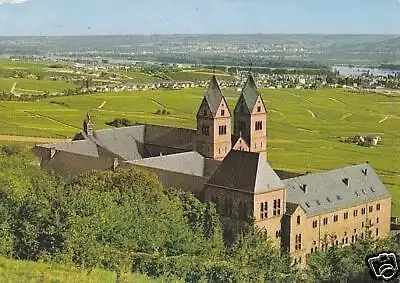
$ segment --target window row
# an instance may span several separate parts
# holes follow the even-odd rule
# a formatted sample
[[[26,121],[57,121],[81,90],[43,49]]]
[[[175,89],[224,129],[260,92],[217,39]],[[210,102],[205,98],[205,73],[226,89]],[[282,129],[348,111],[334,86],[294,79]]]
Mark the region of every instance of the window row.
[[[295,237],[295,248],[296,252],[297,250],[301,250],[302,241],[301,234],[296,234]]]
[[[263,127],[262,122],[263,121],[256,121],[255,124],[255,130],[257,131],[261,131]]]
[[[339,246],[339,244],[344,245],[351,243],[356,243],[359,239],[363,239],[364,238],[364,234],[363,231],[360,235],[359,237],[358,234],[352,235],[351,238],[345,234],[340,243],[339,242],[337,239],[333,241],[331,241],[330,246],[332,247],[335,246]],[[329,246],[329,244],[326,243],[321,246],[322,251],[327,251]],[[317,247],[313,247],[312,249],[311,247],[311,253],[319,251]],[[375,232],[375,236],[378,237],[379,235],[379,228],[376,228]],[[372,232],[374,231],[368,231],[368,236],[371,237],[372,237]]]
[[[211,135],[210,134],[210,126],[205,126],[203,127],[202,128],[202,135],[207,136]],[[222,126],[219,126],[219,135],[226,135],[226,129],[227,129],[226,125]]]
[[[338,222],[339,220],[339,214],[338,216],[337,214],[333,216],[333,222]],[[345,220],[349,218],[349,214],[348,212],[344,212],[343,215],[343,219]],[[326,225],[328,224],[328,217],[324,217],[323,220],[323,224]],[[314,220],[312,224],[313,229],[314,228],[317,228],[317,220]],[[366,208],[362,208],[361,211],[361,215],[365,215],[366,213]],[[356,217],[358,216],[358,210],[354,210],[353,212],[353,216]],[[380,204],[377,204],[376,207],[377,211],[380,211]],[[373,206],[369,206],[369,212],[373,212]],[[299,221],[298,219],[298,224],[300,224]]]
[[[261,219],[265,219],[269,217],[268,212],[268,202],[264,202],[260,203],[260,217]],[[273,216],[281,215],[281,199],[275,199],[273,202]]]
[[[301,264],[302,260],[300,256],[297,260],[295,257],[294,262],[296,264]]]
[[[227,133],[227,126],[225,125],[221,126],[219,126],[219,135],[226,135]]]
[[[207,136],[211,135],[210,134],[210,126],[203,126],[201,132],[202,130],[202,135]],[[227,133],[227,126],[225,125],[221,125],[223,126],[219,126],[219,135],[226,135]]]

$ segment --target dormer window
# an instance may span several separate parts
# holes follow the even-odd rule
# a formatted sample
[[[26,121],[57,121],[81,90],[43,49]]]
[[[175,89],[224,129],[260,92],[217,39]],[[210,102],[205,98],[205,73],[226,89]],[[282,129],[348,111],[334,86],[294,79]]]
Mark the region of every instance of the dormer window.
[[[257,112],[261,112],[261,106],[258,106],[257,108]]]
[[[206,116],[207,116],[207,110],[205,108],[203,111],[203,115]]]
[[[221,116],[224,116],[225,114],[225,110],[223,108],[221,111]]]

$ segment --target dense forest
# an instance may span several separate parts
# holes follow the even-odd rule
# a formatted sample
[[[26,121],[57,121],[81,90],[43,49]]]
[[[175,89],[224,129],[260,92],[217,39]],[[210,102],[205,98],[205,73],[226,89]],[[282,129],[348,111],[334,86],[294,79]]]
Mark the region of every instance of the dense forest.
[[[308,259],[308,267],[304,270],[297,267],[288,256],[273,246],[270,240],[263,232],[253,228],[250,219],[248,229],[229,246],[224,245],[222,226],[213,204],[201,202],[192,195],[173,188],[163,188],[152,173],[134,169],[118,169],[114,171],[96,171],[85,173],[68,183],[57,177],[41,171],[31,154],[17,147],[3,146],[0,150],[0,255],[17,259],[72,264],[89,272],[97,267],[115,272],[119,282],[123,282],[126,275],[131,272],[138,272],[153,277],[190,282],[314,282],[318,280],[336,282],[348,279],[356,282],[365,281],[370,277],[364,262],[365,255],[384,250],[399,250],[400,244],[393,238],[377,241],[366,239],[342,249],[333,246],[326,252],[313,253]]]

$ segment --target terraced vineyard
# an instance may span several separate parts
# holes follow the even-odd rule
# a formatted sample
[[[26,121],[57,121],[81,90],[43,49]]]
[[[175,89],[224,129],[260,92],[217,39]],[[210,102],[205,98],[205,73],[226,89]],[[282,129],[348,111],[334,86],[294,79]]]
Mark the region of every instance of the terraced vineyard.
[[[376,94],[349,93],[343,90],[269,90],[262,90],[269,111],[268,140],[268,159],[274,168],[301,172],[331,169],[368,160],[381,176],[393,194],[395,203],[394,210],[395,214],[400,216],[400,132],[400,97],[388,97]],[[133,121],[194,128],[196,124],[195,116],[205,89],[187,89],[185,90],[170,90],[127,92],[86,96],[75,96],[51,98],[35,102],[0,102],[0,135],[20,135],[44,137],[65,138],[71,137],[81,129],[82,120],[86,112],[90,111],[98,128],[106,128],[105,122],[114,120],[114,118],[126,118]],[[374,134],[382,136],[383,144],[370,148],[340,142],[341,138],[362,134]],[[239,94],[235,91],[224,90],[232,113]],[[164,107],[171,115],[160,115],[154,114]]]

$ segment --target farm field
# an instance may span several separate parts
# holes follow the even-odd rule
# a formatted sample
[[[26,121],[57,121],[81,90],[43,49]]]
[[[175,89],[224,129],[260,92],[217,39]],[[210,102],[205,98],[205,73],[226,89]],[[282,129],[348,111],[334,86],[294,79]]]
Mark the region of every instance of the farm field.
[[[77,85],[69,83],[62,81],[40,80],[33,79],[11,78],[0,78],[0,92],[5,91],[3,92],[8,92],[14,89],[17,93],[21,92],[31,94],[41,94],[46,91],[51,92],[49,93],[60,91],[67,89],[73,89],[77,88]]]
[[[81,271],[75,268],[63,265],[40,263],[25,261],[12,260],[1,257],[0,260],[0,281],[6,283],[22,282],[37,283],[35,282],[48,283],[58,282],[60,283],[79,282],[83,283],[98,282],[102,282],[107,283],[112,282],[116,282],[116,274],[111,272],[98,269],[95,270],[88,275],[86,271]],[[138,283],[147,282],[161,282],[161,280],[151,280],[143,275],[134,273],[126,276],[124,282]]]
[[[195,82],[200,81],[208,81],[213,74],[214,73],[210,70],[184,70],[186,71],[174,72],[168,74],[168,75],[172,80],[179,81],[191,81]],[[216,74],[217,79],[232,80],[235,78],[228,73],[224,73],[220,71],[218,73],[217,70],[215,76]]]
[[[368,160],[388,186],[393,195],[394,202],[393,213],[400,216],[400,134],[400,97],[391,97],[375,94],[352,93],[337,89],[315,90],[278,90],[262,89],[262,93],[269,112],[268,121],[268,160],[274,168],[300,172],[325,170],[363,162]],[[194,128],[196,124],[195,116],[205,89],[186,89],[184,90],[165,90],[115,93],[86,96],[75,96],[50,98],[35,102],[0,101],[0,135],[18,135],[59,138],[70,138],[81,129],[82,121],[87,111],[91,113],[97,128],[106,128],[105,122],[111,121],[117,118],[126,118],[132,121],[151,123],[174,126]],[[374,134],[382,136],[383,144],[373,148],[362,147],[352,144],[340,143],[340,137],[356,136],[361,134]],[[231,112],[239,96],[238,92],[231,90],[224,90]],[[169,111],[170,115],[165,116],[154,114],[164,107]]]

